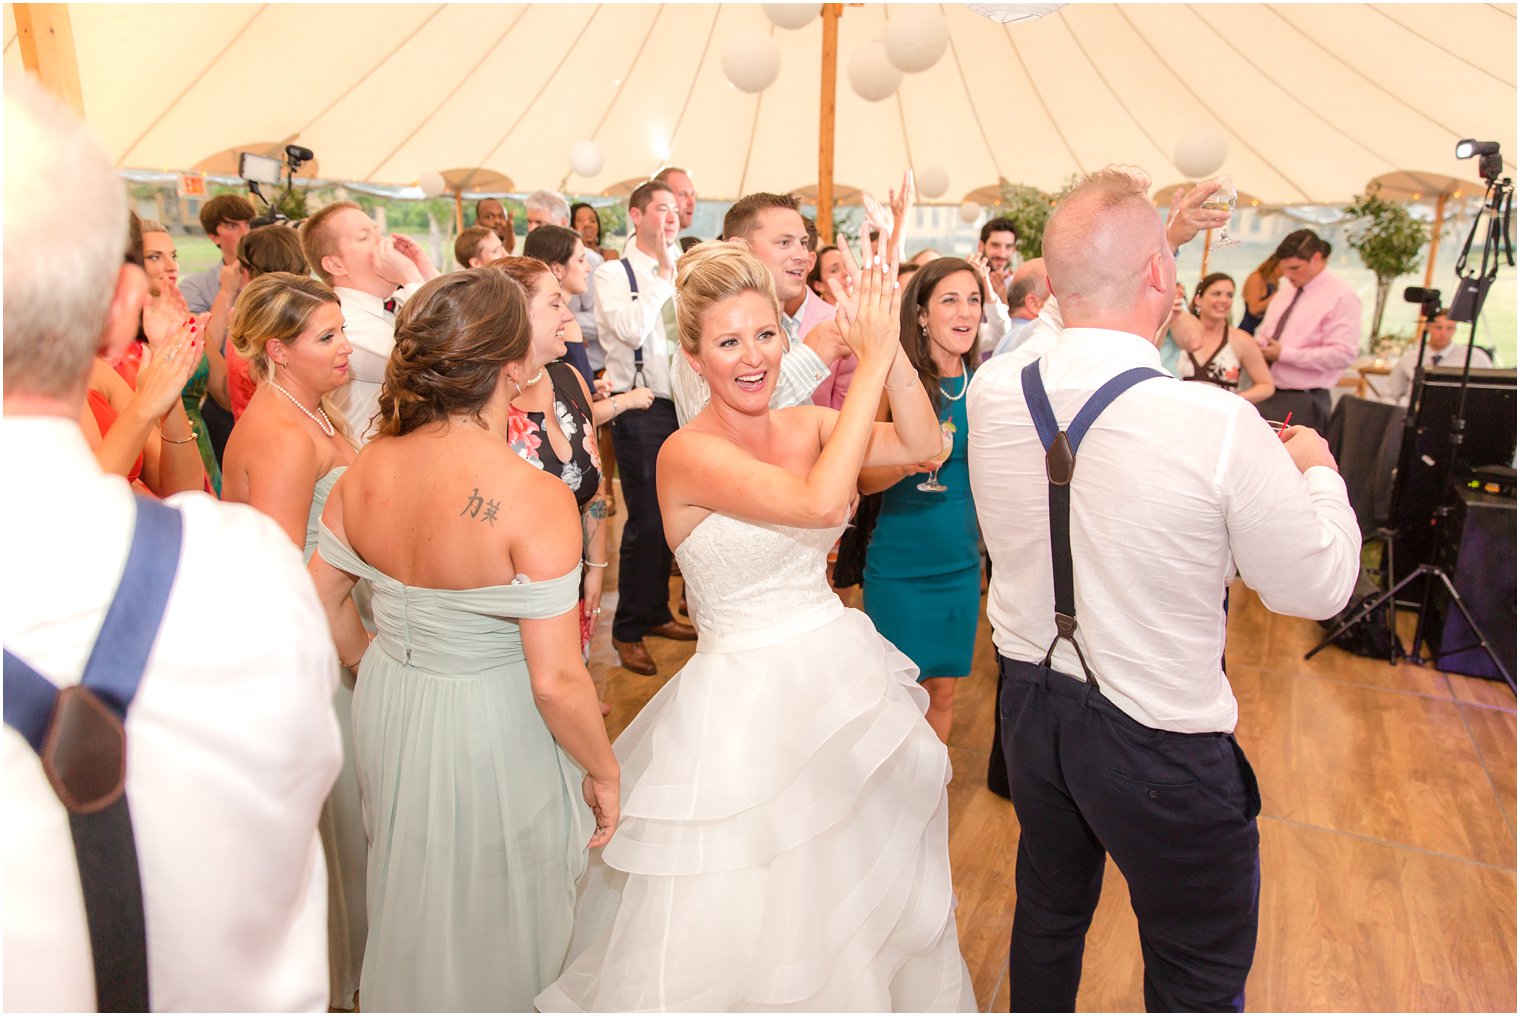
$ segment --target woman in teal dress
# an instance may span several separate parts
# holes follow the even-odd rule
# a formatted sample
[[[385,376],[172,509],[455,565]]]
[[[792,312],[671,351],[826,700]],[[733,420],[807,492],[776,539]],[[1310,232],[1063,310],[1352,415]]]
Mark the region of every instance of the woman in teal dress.
[[[526,298],[519,284],[492,268],[446,274],[425,285],[402,307],[379,401],[380,428],[329,494],[310,568],[343,661],[362,656],[353,704],[354,747],[369,848],[367,889],[369,929],[360,988],[365,1011],[529,1011],[535,995],[558,977],[569,947],[577,880],[591,848],[606,844],[618,820],[619,776],[589,673],[581,658],[576,605],[582,558],[581,527],[573,493],[562,480],[523,461],[507,442],[510,399],[535,382]],[[368,581],[376,630],[372,643],[348,603],[356,580]]]
[[[981,561],[978,526],[968,477],[965,396],[971,377],[985,291],[983,279],[970,263],[958,258],[938,258],[915,273],[902,301],[901,343],[937,411],[949,457],[935,472],[934,460],[900,468],[864,469],[861,478],[862,493],[883,492],[880,513],[867,550],[863,584],[864,609],[879,631],[915,662],[931,703],[925,716],[940,738],[948,742],[956,680],[970,673],[980,609]]]
[[[310,561],[317,547],[317,524],[331,488],[357,454],[344,417],[331,403],[330,394],[347,382],[347,362],[351,349],[343,333],[343,316],[336,296],[325,284],[305,276],[272,272],[259,278],[244,291],[229,329],[234,354],[246,359],[258,387],[232,432],[226,448],[223,499],[250,504],[275,520]],[[349,717],[355,681],[352,666],[344,668],[332,700],[344,747],[343,767],[322,811],[319,828],[328,870],[330,1007],[340,1010],[354,1010],[367,929],[365,903],[366,847]]]

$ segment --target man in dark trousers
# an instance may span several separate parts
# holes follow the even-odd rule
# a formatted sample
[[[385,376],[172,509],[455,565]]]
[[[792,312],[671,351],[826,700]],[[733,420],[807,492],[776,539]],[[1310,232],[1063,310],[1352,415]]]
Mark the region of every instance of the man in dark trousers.
[[[1100,895],[1105,858],[1111,854],[1128,882],[1145,960],[1145,1002],[1150,1010],[1240,1010],[1255,947],[1259,882],[1258,795],[1250,766],[1233,736],[1238,707],[1222,669],[1225,589],[1237,569],[1272,611],[1307,617],[1328,616],[1344,605],[1358,572],[1359,530],[1327,445],[1313,430],[1294,426],[1279,438],[1248,403],[1221,389],[1175,381],[1160,370],[1156,335],[1174,300],[1175,262],[1160,219],[1134,175],[1111,170],[1092,175],[1061,202],[1045,229],[1043,257],[1065,323],[1054,346],[1037,359],[995,356],[976,374],[969,393],[971,483],[993,570],[987,605],[1003,677],[1002,738],[1020,831],[1010,969],[1011,1002],[1014,1011],[1072,1011],[1077,997],[1085,937]]]

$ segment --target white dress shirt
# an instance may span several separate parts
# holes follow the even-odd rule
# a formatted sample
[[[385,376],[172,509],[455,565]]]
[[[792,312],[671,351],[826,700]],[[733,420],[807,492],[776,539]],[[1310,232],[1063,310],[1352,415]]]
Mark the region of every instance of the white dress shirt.
[[[778,374],[769,405],[773,409],[812,404],[814,391],[830,376],[830,372],[816,352],[802,342],[803,323],[821,315],[809,313],[809,304],[806,298],[795,316],[780,313],[780,319],[788,344],[781,357]],[[706,406],[710,398],[710,389],[702,383],[684,355],[678,354],[672,368],[671,377],[672,396],[676,407],[679,426],[684,426]],[[809,293],[809,298],[824,303],[814,295]]]
[[[1013,324],[1013,320],[1006,304],[989,291],[987,300],[983,309],[983,319],[978,331],[977,356],[984,358],[990,356],[1007,335]]]
[[[387,298],[344,287],[335,287],[344,317],[344,332],[352,348],[349,363],[349,381],[333,393],[334,401],[346,418],[356,442],[362,447],[375,432],[371,422],[378,408],[378,396],[394,341],[395,312],[386,312],[383,305]],[[391,295],[397,302],[397,309],[422,287],[422,283],[413,283],[398,289]]]
[[[1010,320],[1010,325],[1007,331],[992,351],[993,356],[1003,355],[1020,347],[1030,335],[1037,323],[1038,319],[1032,319],[1015,317]]]
[[[587,247],[584,254],[588,270],[586,292],[573,295],[568,299],[568,306],[576,320],[582,334],[589,363],[593,371],[604,369],[603,351],[597,338],[598,333],[595,317],[595,306],[594,273],[605,261],[600,254]]]
[[[1133,388],[1100,415],[1078,450],[1071,505],[1071,539],[1080,643],[1105,695],[1134,720],[1152,727],[1184,732],[1233,730],[1237,704],[1220,666],[1225,641],[1224,592],[1236,568],[1272,611],[1313,618],[1330,617],[1345,606],[1359,570],[1360,532],[1339,474],[1319,466],[1302,474],[1251,403],[1211,385],[1152,380]],[[1017,352],[989,360],[975,375],[968,394],[970,478],[982,531],[994,568],[987,609],[998,651],[1010,659],[1039,663],[1055,634],[1045,455],[1023,397],[1020,372],[1028,361]],[[1068,327],[1039,363],[1055,416],[1064,428],[1101,384],[1133,366],[1160,367],[1156,345],[1133,334]],[[1052,666],[1079,679],[1083,672],[1074,651],[1064,640],[1057,646]]]
[[[1411,397],[1416,355],[1419,351],[1417,343],[1406,349],[1392,369],[1387,380],[1378,394],[1381,401],[1406,407]],[[1441,350],[1435,350],[1427,344],[1422,362],[1425,367],[1435,366],[1462,367],[1467,359],[1466,343],[1453,341]],[[1493,364],[1489,353],[1474,344],[1472,351],[1471,366],[1475,368],[1491,368]]]
[[[197,491],[168,499],[185,517],[180,567],[146,673],[127,717],[127,786],[144,893],[151,1000],[155,1011],[326,1011],[328,1000],[326,872],[317,831],[318,814],[340,768],[339,734],[331,703],[338,670],[327,622],[297,549],[272,521],[248,506],[222,504]],[[74,420],[10,415],[0,422],[5,474],[20,479],[3,508],[5,646],[58,686],[77,684],[125,565],[136,509],[126,480],[102,473]],[[15,730],[4,732],[4,1005],[7,1010],[95,1010],[89,939],[68,821],[31,748]]]
[[[625,256],[633,268],[638,288],[636,295],[631,292],[626,270],[621,260],[608,261],[597,268],[593,276],[597,337],[604,354],[606,377],[611,383],[613,392],[624,392],[643,383],[658,397],[671,399],[670,372],[670,351],[677,341],[673,328],[668,335],[663,317],[665,305],[675,296],[674,284],[658,276],[656,259],[630,243]],[[634,380],[634,349],[642,349],[643,381]]]

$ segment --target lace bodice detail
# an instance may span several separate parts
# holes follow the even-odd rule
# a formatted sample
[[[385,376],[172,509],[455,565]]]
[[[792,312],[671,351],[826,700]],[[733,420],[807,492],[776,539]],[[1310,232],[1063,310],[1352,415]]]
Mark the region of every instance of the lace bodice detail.
[[[749,522],[715,512],[697,525],[675,552],[685,582],[692,619],[701,633],[722,633],[773,626],[837,597],[827,583],[827,554],[845,527],[813,529]]]

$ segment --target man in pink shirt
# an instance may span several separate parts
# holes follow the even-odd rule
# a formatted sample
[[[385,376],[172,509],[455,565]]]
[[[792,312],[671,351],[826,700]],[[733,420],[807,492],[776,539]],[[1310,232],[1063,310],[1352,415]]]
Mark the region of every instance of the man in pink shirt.
[[[1362,307],[1360,299],[1348,283],[1326,270],[1331,246],[1311,230],[1301,229],[1289,234],[1276,250],[1285,284],[1279,287],[1256,334],[1278,390],[1257,406],[1264,419],[1282,421],[1290,411],[1294,421],[1325,434],[1331,413],[1331,391],[1358,354]]]

